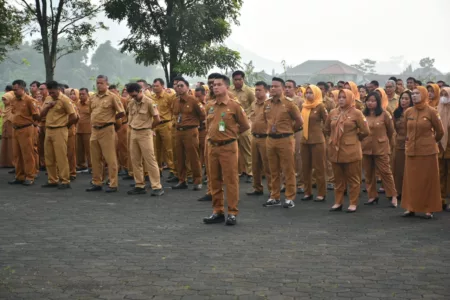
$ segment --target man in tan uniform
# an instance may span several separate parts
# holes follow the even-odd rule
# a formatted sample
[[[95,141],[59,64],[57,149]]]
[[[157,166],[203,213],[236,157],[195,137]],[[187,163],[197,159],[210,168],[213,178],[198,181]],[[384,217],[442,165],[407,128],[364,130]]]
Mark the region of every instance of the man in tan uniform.
[[[93,175],[92,186],[85,190],[89,192],[102,190],[103,178],[103,156],[108,166],[110,186],[104,191],[108,193],[117,192],[118,188],[118,182],[117,161],[115,139],[115,130],[114,125],[116,121],[124,116],[124,110],[119,98],[108,90],[108,78],[102,74],[97,77],[97,93],[92,96],[89,106],[90,107],[92,130],[90,142],[90,147],[92,166],[92,173]]]
[[[385,85],[385,90],[388,97],[388,111],[393,112],[397,108],[399,99],[399,95],[397,95],[395,91],[396,89],[396,82],[393,80],[388,80]]]
[[[252,103],[255,102],[255,95],[252,89],[244,84],[245,73],[241,71],[236,71],[232,74],[233,82],[233,86],[230,91],[239,101],[239,102],[246,112],[247,116],[251,115]],[[240,174],[247,174],[247,182],[252,182],[252,170],[251,147],[251,140],[252,138],[251,131],[250,129],[246,132],[244,132],[239,135],[238,143],[239,147],[239,158]]]
[[[172,187],[174,189],[185,189],[189,187],[186,182],[187,178],[187,170],[185,161],[188,159],[193,174],[194,186],[193,190],[201,190],[202,184],[201,167],[199,153],[199,137],[198,128],[205,118],[205,111],[203,105],[194,97],[188,94],[189,88],[189,84],[185,79],[181,79],[177,84],[179,97],[175,102],[173,108],[173,113],[177,121],[174,125],[176,128],[176,141],[177,147],[176,151],[177,161],[177,171],[179,180],[178,184]]]
[[[270,93],[272,97],[266,102],[264,114],[268,122],[267,152],[269,163],[272,182],[272,189],[270,197],[264,205],[266,207],[281,206],[280,193],[281,184],[280,175],[282,170],[286,180],[286,190],[285,192],[286,200],[283,208],[293,208],[296,194],[296,185],[294,155],[293,154],[295,145],[293,136],[294,132],[299,131],[303,125],[303,121],[298,107],[291,98],[287,98],[282,94],[286,84],[281,78],[273,77]]]
[[[56,81],[47,82],[47,87],[50,95],[45,101],[41,114],[41,118],[46,118],[45,153],[45,161],[48,174],[48,183],[41,186],[46,188],[55,187],[59,189],[65,189],[70,188],[70,176],[69,165],[67,155],[68,128],[77,122],[77,117],[73,106],[70,99],[60,92],[59,85]]]
[[[247,193],[247,195],[254,196],[263,195],[262,177],[265,175],[267,182],[267,187],[270,194],[271,188],[271,178],[266,149],[267,131],[267,121],[264,114],[265,102],[267,99],[266,95],[269,89],[267,83],[260,81],[255,84],[255,92],[256,100],[253,104],[252,115],[250,116],[251,124],[251,131],[253,136],[252,141],[252,155],[253,187],[253,191]]]
[[[39,120],[39,115],[37,106],[33,98],[29,96],[25,93],[26,83],[22,80],[15,80],[13,83],[14,99],[11,101],[12,125],[14,129],[13,133],[14,137],[13,142],[13,151],[15,166],[15,180],[9,182],[9,184],[21,184],[28,186],[33,185],[36,173],[36,166],[34,153],[35,129],[33,125],[36,120]]]
[[[87,88],[81,88],[79,94],[80,100],[77,106],[79,116],[79,120],[77,124],[76,148],[77,156],[76,160],[77,162],[77,173],[83,173],[87,172],[91,169],[90,148],[91,124],[89,108],[89,92]]]
[[[140,86],[136,83],[130,83],[127,87],[127,91],[132,99],[129,104],[128,108],[129,114],[129,126],[131,131],[130,138],[130,156],[133,166],[133,173],[135,181],[134,189],[128,192],[129,195],[146,194],[143,161],[148,172],[153,191],[151,196],[160,196],[164,194],[160,181],[160,177],[159,170],[153,148],[153,133],[152,128],[160,122],[158,111],[155,104],[149,97],[145,96]]]
[[[38,145],[40,170],[45,171],[45,139],[45,118],[41,118],[38,126],[39,132],[39,140]],[[39,90],[41,94],[42,98],[41,105],[40,103],[40,108],[42,111],[44,105],[45,99],[49,96],[48,92],[47,85],[46,83],[41,83],[40,87],[39,85]]]
[[[209,217],[202,219],[205,224],[219,223],[225,221],[224,210],[224,193],[221,185],[225,184],[228,203],[228,216],[226,222],[227,225],[235,225],[238,212],[239,193],[238,162],[238,147],[237,142],[238,134],[246,131],[250,128],[246,114],[242,107],[235,101],[230,100],[228,93],[228,89],[230,82],[229,78],[223,75],[219,75],[214,81],[214,93],[217,100],[207,104],[206,112],[207,110],[208,151],[209,179],[211,183],[211,189],[213,200],[213,214]]]
[[[199,155],[202,168],[205,164],[205,155],[206,133],[206,120],[205,120],[200,123],[199,130]],[[205,107],[206,105],[206,91],[204,87],[200,86],[195,89],[195,96],[200,103],[201,104]]]

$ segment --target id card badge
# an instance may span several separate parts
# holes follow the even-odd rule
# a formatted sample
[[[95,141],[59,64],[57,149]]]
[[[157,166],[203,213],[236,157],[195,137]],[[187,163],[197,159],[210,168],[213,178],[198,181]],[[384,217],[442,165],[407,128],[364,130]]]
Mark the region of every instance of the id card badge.
[[[225,123],[223,120],[219,122],[219,132],[225,132]]]
[[[271,132],[274,133],[278,132],[277,131],[276,126],[276,124],[273,124],[271,128]]]
[[[182,117],[181,112],[178,116],[177,121],[179,123],[181,123]]]

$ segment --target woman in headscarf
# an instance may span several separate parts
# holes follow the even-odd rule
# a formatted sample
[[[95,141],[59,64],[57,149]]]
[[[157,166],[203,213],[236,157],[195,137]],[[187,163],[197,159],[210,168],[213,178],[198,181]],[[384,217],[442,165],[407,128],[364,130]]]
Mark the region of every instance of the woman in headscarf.
[[[403,180],[404,179],[405,157],[406,124],[405,111],[410,107],[414,106],[412,100],[412,96],[411,91],[407,90],[400,94],[399,100],[399,104],[394,113],[394,125],[396,132],[395,148],[394,161],[394,166],[393,170],[395,185],[398,195],[398,200],[401,200]]]
[[[393,111],[391,111],[388,107],[389,102],[388,97],[384,89],[379,87],[380,88],[376,88],[375,91],[376,92],[380,95],[381,99],[381,103],[382,109],[388,111],[392,116]]]
[[[361,98],[360,95],[358,87],[353,81],[349,81],[344,84],[344,88],[352,91],[355,101],[355,107],[361,111],[364,109],[364,105],[360,98]]]
[[[344,192],[348,183],[349,191],[350,204],[347,210],[348,214],[356,212],[360,190],[360,186],[362,169],[361,167],[362,153],[360,140],[369,135],[369,129],[366,119],[360,110],[355,108],[354,94],[349,90],[345,89],[339,91],[338,102],[339,107],[331,111],[324,127],[324,131],[326,135],[330,136],[330,142],[328,146],[329,159],[333,165],[333,170],[335,178],[335,203],[329,211],[342,211],[344,196]]]
[[[332,90],[331,93],[331,97],[334,101],[337,107],[338,105],[338,97],[340,90]]]
[[[68,131],[67,150],[67,155],[69,164],[70,176],[71,181],[75,180],[77,175],[76,170],[76,124],[72,124]],[[79,102],[79,93],[78,89],[70,89],[69,95],[78,120],[79,116],[77,107],[77,103]]]
[[[364,85],[361,85],[358,87],[360,96],[361,99],[360,99],[363,105],[364,105],[365,102],[368,94],[369,94],[369,92],[368,88]]]
[[[429,106],[434,108],[438,108],[437,107],[440,102],[440,89],[439,85],[432,83],[434,84],[429,84],[427,85],[427,89],[429,96]]]
[[[442,211],[442,203],[440,190],[438,155],[439,151],[437,143],[441,140],[444,134],[443,126],[437,111],[428,105],[429,94],[426,88],[418,85],[412,92],[412,98],[415,106],[410,108],[405,112],[406,125],[407,127],[406,148],[405,152],[406,154],[402,200],[402,207],[406,210],[403,215],[405,217],[415,216],[415,212],[425,212],[425,219],[432,219],[434,212]]]
[[[442,122],[444,131],[444,135],[442,139],[439,144],[439,171],[440,175],[441,195],[443,209],[450,212],[450,204],[446,204],[446,200],[450,186],[447,184],[450,179],[450,147],[449,143],[450,115],[450,87],[443,87],[440,93],[440,101],[437,108],[439,114]]]
[[[11,102],[14,98],[14,92],[7,92],[2,96],[2,100],[4,104],[4,108],[1,114],[3,122],[2,133],[1,147],[0,154],[0,168],[14,168],[13,157],[13,138],[12,115],[12,109]]]
[[[303,103],[301,113],[304,121],[303,126],[303,130],[300,142],[300,148],[304,185],[304,196],[302,200],[307,201],[313,199],[312,190],[312,173],[314,168],[314,173],[318,191],[317,198],[313,201],[320,202],[325,201],[326,191],[326,180],[325,176],[326,164],[326,154],[325,137],[323,133],[323,124],[327,121],[328,114],[323,102],[323,98],[321,90],[316,85],[311,85],[306,89],[305,96],[305,102]]]
[[[369,205],[378,204],[378,195],[376,187],[376,178],[375,171],[377,171],[386,187],[386,193],[388,197],[392,197],[391,207],[397,208],[397,194],[390,164],[390,154],[391,150],[389,142],[392,138],[394,133],[394,127],[391,115],[381,108],[381,99],[378,93],[373,92],[368,95],[364,112],[370,129],[370,135],[365,138],[362,142],[363,160],[362,160],[369,199],[364,205]]]

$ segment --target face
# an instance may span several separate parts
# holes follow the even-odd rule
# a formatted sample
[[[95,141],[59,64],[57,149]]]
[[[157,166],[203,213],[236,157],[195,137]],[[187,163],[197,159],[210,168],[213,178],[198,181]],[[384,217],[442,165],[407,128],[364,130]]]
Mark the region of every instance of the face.
[[[412,100],[414,104],[416,104],[420,103],[422,99],[421,100],[421,95],[419,90],[417,89],[413,89],[412,94]]]
[[[286,82],[285,90],[286,96],[291,97],[295,96],[295,87],[293,83],[291,82]]]
[[[310,101],[313,101],[314,100],[314,96],[313,92],[311,88],[307,88],[305,92],[305,98]]]
[[[72,90],[70,93],[70,98],[72,101],[76,101],[77,99],[76,100],[76,95],[75,91]]]
[[[119,95],[119,90],[115,89],[110,89],[111,92],[117,95]]]
[[[359,91],[361,98],[365,98],[367,95],[366,89],[363,88],[362,87]]]
[[[53,100],[57,100],[58,96],[59,98],[60,90],[57,88],[53,89],[50,89],[48,90],[49,94],[53,99]]]
[[[173,84],[173,89],[175,90],[176,94],[179,94],[178,89],[178,82],[180,81],[174,81]]]
[[[158,94],[162,92],[164,88],[164,87],[159,81],[155,81],[153,84],[153,91]]]
[[[204,102],[205,98],[206,98],[206,94],[202,93],[204,92],[199,91],[195,91],[195,96],[200,102]]]
[[[396,84],[397,85],[397,89],[399,92],[403,92],[404,90],[404,85],[402,80],[398,80]]]
[[[377,106],[377,102],[375,96],[370,96],[366,101],[366,106],[369,108],[367,109],[374,110]]]
[[[210,91],[213,91],[214,85],[214,79],[208,79],[208,82],[207,83]]]
[[[412,91],[413,90],[415,86],[415,82],[412,80],[407,80],[407,88]]]
[[[233,84],[236,88],[241,89],[244,83],[244,79],[241,75],[237,75],[233,77]]]
[[[108,89],[108,83],[106,79],[104,78],[97,78],[96,82],[97,90],[102,93],[106,92]]]
[[[142,99],[143,95],[142,89],[141,91],[137,92],[136,91],[129,93],[129,96],[133,99],[137,101],[140,101]]]
[[[386,83],[385,88],[386,93],[389,95],[391,95],[395,93],[395,88],[393,84],[391,83]]]
[[[42,95],[39,91],[35,94],[36,100],[40,101],[44,100],[43,99]]]
[[[86,90],[80,90],[79,95],[80,101],[84,103],[85,102],[87,101],[88,97],[88,92],[87,94]]]
[[[258,99],[264,99],[266,96],[266,92],[267,92],[264,87],[265,86],[259,85],[255,87],[255,97]]]
[[[25,93],[25,89],[19,85],[17,84],[15,85],[13,85],[13,91],[16,97],[20,99]]]
[[[428,92],[429,94],[429,98],[430,100],[434,99],[435,95],[434,93],[434,89],[431,87],[427,87]]]
[[[126,89],[125,88],[122,92],[122,97],[126,98],[127,96],[128,98],[128,93]]]
[[[343,83],[338,83],[338,89],[341,90],[345,88],[345,84]]]
[[[30,90],[31,94],[35,95],[38,91],[39,89],[38,85],[34,83],[35,84],[30,85]]]
[[[409,107],[411,99],[410,98],[409,94],[405,93],[404,93],[401,98],[400,104],[403,109],[405,109]]]
[[[180,95],[184,95],[188,94],[189,88],[183,81],[179,81],[177,85],[178,90],[178,94]]]
[[[46,85],[42,84],[41,84],[39,88],[39,90],[42,95],[44,99],[48,96],[48,91]]]
[[[324,97],[327,93],[325,87],[326,86],[320,85],[318,86],[322,93],[323,96],[324,94]]]
[[[227,94],[228,87],[224,81],[223,79],[215,79],[214,81],[213,88],[214,94],[217,96],[223,96]]]
[[[278,81],[272,81],[272,85],[270,91],[271,96],[277,97],[281,97],[282,94],[284,89],[282,83]]]
[[[349,84],[345,84],[344,87],[345,89],[350,90],[351,90],[351,86]]]
[[[346,94],[344,92],[340,92],[338,96],[338,105],[342,108],[344,108],[346,105],[347,97],[346,99]]]

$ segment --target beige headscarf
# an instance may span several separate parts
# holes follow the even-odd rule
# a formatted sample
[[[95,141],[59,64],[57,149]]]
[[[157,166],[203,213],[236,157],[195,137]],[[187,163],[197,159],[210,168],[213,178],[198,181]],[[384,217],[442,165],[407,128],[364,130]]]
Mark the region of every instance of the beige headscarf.
[[[441,121],[443,125],[444,131],[444,135],[440,142],[444,150],[445,151],[447,147],[448,141],[449,132],[448,131],[450,123],[450,104],[444,104],[440,102],[439,103],[437,107],[438,112],[441,118]],[[450,88],[448,87],[444,87],[441,89],[446,91],[448,95],[449,98],[450,96]]]

